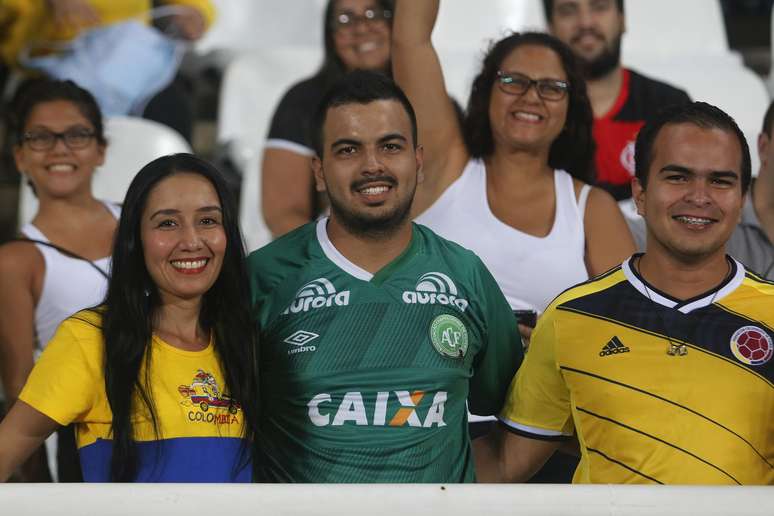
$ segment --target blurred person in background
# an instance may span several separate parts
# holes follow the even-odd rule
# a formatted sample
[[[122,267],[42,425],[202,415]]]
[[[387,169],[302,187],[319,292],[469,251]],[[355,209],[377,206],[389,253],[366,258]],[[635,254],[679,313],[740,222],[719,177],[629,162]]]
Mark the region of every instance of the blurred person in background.
[[[592,115],[584,84],[569,48],[550,35],[539,33],[512,34],[494,43],[484,58],[481,71],[474,80],[462,130],[444,84],[442,71],[430,38],[439,7],[439,0],[397,1],[394,26],[392,60],[396,81],[403,87],[416,110],[419,126],[419,140],[425,151],[424,183],[418,188],[413,207],[415,221],[475,252],[490,270],[514,311],[542,312],[554,297],[570,286],[617,265],[634,251],[634,243],[619,208],[608,192],[588,186],[593,148],[591,131]],[[552,464],[551,482],[568,481],[575,462],[569,458],[567,464]],[[527,324],[518,325],[527,340],[531,331]]]
[[[119,214],[118,206],[96,199],[92,192],[92,179],[96,168],[103,163],[107,145],[100,110],[92,95],[72,82],[41,79],[32,82],[16,103],[12,129],[15,162],[25,181],[30,183],[38,199],[38,210],[31,222],[20,228],[21,238],[0,247],[0,352],[0,371],[8,408],[14,404],[33,366],[34,360],[45,347],[62,321],[76,311],[97,304],[104,297],[110,265],[110,252]],[[58,451],[58,478],[62,481],[78,480],[80,475],[71,429],[60,433]],[[21,478],[31,481],[51,479],[42,449],[23,469]]]
[[[238,228],[236,207],[222,175],[208,163],[189,154],[175,154],[154,160],[140,170],[127,190],[112,253],[112,272],[103,304],[83,310],[65,320],[36,364],[20,396],[0,426],[0,482],[58,426],[75,423],[81,465],[85,481],[142,482],[251,482],[250,454],[258,413],[254,331],[249,311],[249,294],[243,242]]]
[[[158,6],[176,6],[182,9],[163,19],[165,31],[185,40],[194,41],[202,36],[215,17],[215,9],[210,0],[5,0],[0,7],[0,21],[4,22],[5,34],[0,39],[0,58],[14,70],[25,72],[22,55],[30,48],[57,46],[70,42],[91,28],[104,26],[131,19],[147,17],[150,10]],[[190,141],[193,127],[193,103],[189,89],[178,75],[171,83],[149,100],[142,114],[144,118],[156,121],[173,128]]]
[[[264,219],[273,236],[278,237],[314,219],[326,209],[326,200],[315,192],[311,162],[314,152],[311,140],[311,119],[319,102],[328,88],[350,70],[373,70],[390,75],[390,47],[393,0],[329,0],[325,11],[324,28],[325,60],[315,75],[292,86],[282,98],[274,113],[265,147],[261,175],[261,203]]]
[[[774,145],[772,138],[774,123],[774,101],[769,106],[764,117],[762,131],[758,138],[758,151],[760,159],[759,175],[753,180],[743,208],[740,222],[728,242],[728,249],[730,254],[741,261],[752,270],[770,280],[774,280]]]
[[[624,0],[543,0],[549,31],[569,47],[578,60],[586,85],[594,116],[593,132],[596,145],[595,160],[596,184],[609,191],[618,201],[631,198],[631,180],[634,174],[634,144],[637,133],[644,123],[661,108],[671,104],[689,102],[689,97],[685,92],[662,82],[651,79],[621,65],[621,42],[625,31]]]

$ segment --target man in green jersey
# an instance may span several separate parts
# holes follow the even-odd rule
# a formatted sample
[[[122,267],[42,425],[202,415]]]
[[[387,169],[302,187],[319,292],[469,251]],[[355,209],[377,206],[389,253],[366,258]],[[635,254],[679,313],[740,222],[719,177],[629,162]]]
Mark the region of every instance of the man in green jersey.
[[[255,316],[261,335],[262,431],[257,469],[259,481],[331,482],[467,482],[475,479],[468,429],[466,402],[473,413],[492,414],[500,408],[511,379],[523,356],[512,312],[491,275],[473,253],[410,221],[410,208],[421,173],[422,149],[416,145],[416,123],[413,110],[402,91],[388,78],[371,72],[355,72],[336,84],[324,98],[317,116],[316,153],[313,163],[317,188],[330,196],[331,215],[300,228],[250,255],[249,264]]]

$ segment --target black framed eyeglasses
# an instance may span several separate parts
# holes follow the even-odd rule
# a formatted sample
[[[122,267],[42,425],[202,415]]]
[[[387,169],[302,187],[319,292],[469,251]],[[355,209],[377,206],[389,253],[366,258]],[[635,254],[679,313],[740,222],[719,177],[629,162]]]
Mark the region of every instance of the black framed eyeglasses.
[[[392,17],[392,11],[385,9],[374,9],[370,8],[365,10],[361,16],[349,11],[342,12],[335,16],[333,21],[334,28],[338,28],[342,29],[355,27],[358,23],[362,22],[368,24],[377,22],[390,20]]]
[[[532,79],[522,74],[514,72],[509,73],[501,71],[497,71],[497,78],[500,90],[506,93],[514,95],[524,95],[534,85],[537,93],[539,97],[545,100],[555,101],[563,99],[567,95],[569,88],[569,83],[565,81],[550,79]]]
[[[72,128],[62,132],[55,132],[47,130],[37,130],[25,132],[22,138],[22,142],[26,144],[30,149],[38,151],[44,151],[52,149],[56,144],[57,140],[61,139],[66,146],[72,150],[81,149],[87,147],[95,136],[95,131],[84,128]]]

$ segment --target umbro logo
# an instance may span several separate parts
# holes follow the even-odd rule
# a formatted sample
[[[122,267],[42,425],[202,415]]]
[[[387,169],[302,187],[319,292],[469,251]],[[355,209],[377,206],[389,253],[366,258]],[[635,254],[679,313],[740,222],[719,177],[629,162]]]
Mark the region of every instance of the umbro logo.
[[[298,330],[283,340],[286,343],[295,346],[297,346],[286,351],[288,355],[292,355],[300,353],[317,351],[315,345],[306,345],[310,342],[318,338],[319,334],[302,330]]]
[[[600,357],[610,356],[611,355],[630,352],[630,348],[626,347],[620,340],[617,336],[615,336],[606,344],[605,344],[599,354]]]
[[[461,298],[456,286],[450,277],[443,273],[439,272],[428,272],[419,278],[413,291],[404,291],[402,295],[403,302],[407,304],[437,304],[454,306],[462,312],[466,310],[469,304],[466,299]]]

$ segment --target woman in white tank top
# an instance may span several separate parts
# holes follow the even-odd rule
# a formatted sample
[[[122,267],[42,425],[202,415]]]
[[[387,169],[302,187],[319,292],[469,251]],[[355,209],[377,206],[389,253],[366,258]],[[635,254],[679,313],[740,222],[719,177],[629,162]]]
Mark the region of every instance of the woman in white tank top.
[[[592,115],[583,80],[579,75],[571,51],[553,37],[536,33],[513,34],[493,44],[485,57],[481,71],[474,81],[465,117],[461,126],[445,88],[441,67],[430,38],[438,8],[438,1],[399,1],[393,28],[393,75],[409,97],[418,117],[419,142],[424,148],[424,182],[418,190],[413,208],[416,220],[477,253],[491,271],[513,308],[541,311],[561,291],[617,265],[635,251],[634,242],[615,201],[604,191],[588,186],[593,148],[591,131]],[[520,328],[528,336],[528,328]]]
[[[14,155],[17,167],[36,192],[39,208],[31,223],[22,228],[22,239],[0,246],[0,347],[0,369],[8,408],[15,401],[33,365],[33,355],[44,347],[61,321],[80,309],[98,304],[104,296],[111,248],[113,235],[117,226],[118,209],[93,198],[91,186],[93,172],[103,163],[107,143],[104,134],[101,113],[91,94],[69,81],[38,80],[27,86],[15,102]],[[49,474],[41,453],[22,469],[25,480],[46,480]],[[23,239],[31,239],[49,243],[84,259],[74,258],[43,244],[33,244]]]

